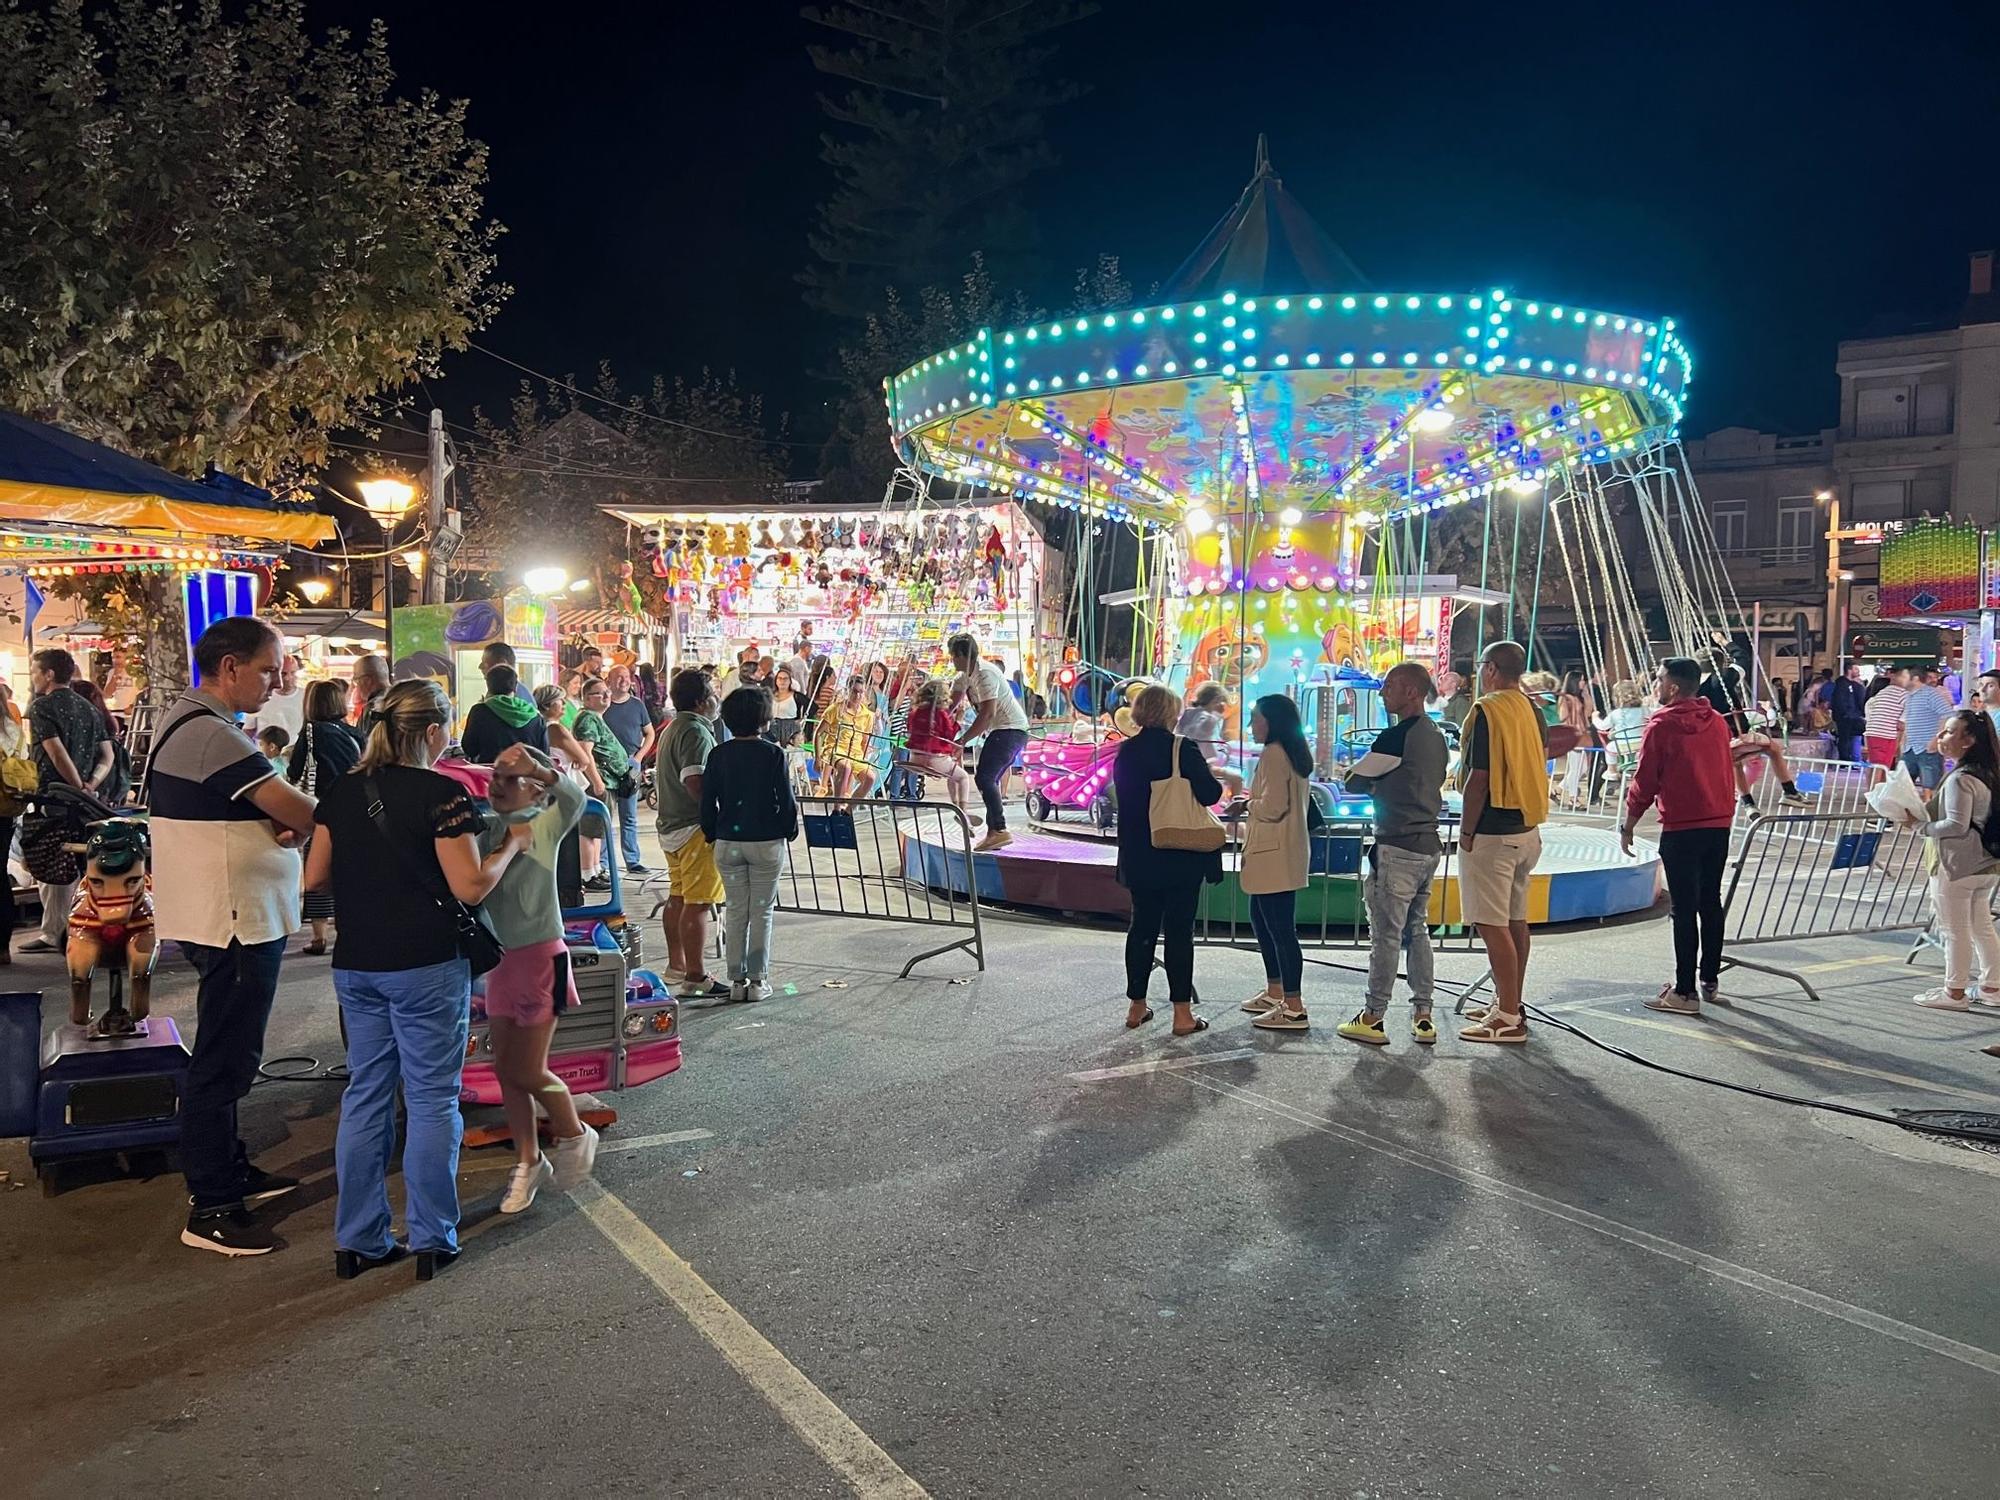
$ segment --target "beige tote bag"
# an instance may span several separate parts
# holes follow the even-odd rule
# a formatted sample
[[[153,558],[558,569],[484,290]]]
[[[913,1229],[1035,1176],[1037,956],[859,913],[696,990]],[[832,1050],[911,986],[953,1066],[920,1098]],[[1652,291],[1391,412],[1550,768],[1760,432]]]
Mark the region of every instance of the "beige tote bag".
[[[1181,772],[1179,756],[1183,739],[1177,735],[1173,742],[1170,776],[1152,782],[1149,803],[1152,846],[1157,848],[1204,852],[1219,851],[1224,845],[1228,836],[1223,826],[1197,799],[1190,783]]]

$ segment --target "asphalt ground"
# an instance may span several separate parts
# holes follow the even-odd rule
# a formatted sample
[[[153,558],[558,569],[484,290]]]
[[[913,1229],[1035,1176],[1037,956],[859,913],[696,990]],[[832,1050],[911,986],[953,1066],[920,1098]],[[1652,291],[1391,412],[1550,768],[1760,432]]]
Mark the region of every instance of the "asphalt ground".
[[[992,920],[985,973],[957,954],[893,977],[930,934],[878,922],[781,916],[777,999],[685,1013],[686,1067],[622,1096],[593,1187],[499,1219],[505,1147],[465,1157],[466,1257],[428,1286],[400,1267],[343,1284],[331,1274],[333,1085],[275,1082],[252,1092],[243,1128],[262,1165],[308,1178],[273,1214],[284,1251],[234,1262],[180,1246],[180,1179],[77,1173],[58,1197],[0,1189],[4,1487],[23,1496],[463,1494],[1185,1496],[1994,1496],[2000,1488],[2000,1157],[1662,1074],[1542,1024],[1527,1047],[1412,1046],[1400,1003],[1387,1050],[1361,1049],[1332,1035],[1360,997],[1353,971],[1308,968],[1309,1034],[1258,1033],[1235,1005],[1262,977],[1254,954],[1204,949],[1198,960],[1210,1032],[1124,1031],[1119,936],[1093,924]],[[1869,1108],[2000,1109],[2000,1018],[1932,1013],[1909,1004],[1937,960],[1903,967],[1906,938],[1839,939],[1759,955],[1813,966],[1818,1006],[1781,978],[1732,971],[1729,1005],[1696,1022],[1645,1012],[1669,951],[1658,917],[1548,934],[1536,943],[1530,997],[1601,1040],[1716,1079]],[[288,961],[267,1054],[338,1055],[327,960]],[[55,964],[17,958],[13,986],[46,986],[48,1025],[61,1007]],[[189,1028],[192,972],[166,969],[155,1002]],[[11,1187],[27,1178],[25,1143],[0,1143]],[[1475,956],[1444,960],[1446,982],[1476,978]]]

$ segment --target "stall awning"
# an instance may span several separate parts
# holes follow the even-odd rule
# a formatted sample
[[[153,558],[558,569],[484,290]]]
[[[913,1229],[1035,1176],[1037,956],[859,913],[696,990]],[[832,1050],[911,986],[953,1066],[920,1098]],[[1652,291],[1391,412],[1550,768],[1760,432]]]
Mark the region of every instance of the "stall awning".
[[[611,609],[562,609],[558,616],[558,628],[564,634],[612,631],[627,634],[648,634],[664,627],[646,618]]]
[[[9,412],[0,412],[0,518],[309,544],[334,537],[333,521],[307,505],[279,500],[268,491],[224,475],[196,482],[50,425]]]

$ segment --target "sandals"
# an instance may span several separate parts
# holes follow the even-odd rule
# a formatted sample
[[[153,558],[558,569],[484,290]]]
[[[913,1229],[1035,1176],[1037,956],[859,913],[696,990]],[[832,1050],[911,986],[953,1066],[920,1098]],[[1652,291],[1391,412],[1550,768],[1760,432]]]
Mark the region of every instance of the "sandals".
[[[313,941],[306,944],[301,951],[302,956],[320,956],[326,954],[329,946],[323,941]]]
[[[1149,1007],[1144,1009],[1143,1013],[1136,1021],[1128,1018],[1125,1024],[1126,1029],[1134,1029],[1151,1021],[1155,1015],[1154,1011]]]
[[[1475,1023],[1459,1031],[1460,1040],[1468,1042],[1506,1044],[1523,1044],[1530,1038],[1524,1018],[1518,1014],[1510,1016],[1491,1006]]]
[[[1209,1026],[1207,1019],[1196,1017],[1192,1026],[1185,1031],[1177,1029],[1173,1030],[1171,1034],[1176,1037],[1187,1037],[1208,1030]]]

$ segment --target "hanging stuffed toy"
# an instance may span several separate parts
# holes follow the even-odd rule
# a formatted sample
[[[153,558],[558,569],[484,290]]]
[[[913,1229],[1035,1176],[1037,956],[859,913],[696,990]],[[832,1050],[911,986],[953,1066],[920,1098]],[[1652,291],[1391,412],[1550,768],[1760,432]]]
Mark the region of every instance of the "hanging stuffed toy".
[[[643,617],[645,613],[644,602],[634,580],[634,568],[631,560],[622,560],[617,564],[616,575],[617,579],[616,594],[624,611],[633,617]]]

